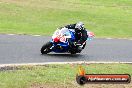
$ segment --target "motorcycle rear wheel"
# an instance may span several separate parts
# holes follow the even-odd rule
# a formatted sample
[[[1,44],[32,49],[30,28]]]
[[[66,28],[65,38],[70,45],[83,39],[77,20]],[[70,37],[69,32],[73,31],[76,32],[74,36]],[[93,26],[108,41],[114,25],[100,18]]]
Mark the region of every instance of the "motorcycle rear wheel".
[[[50,49],[52,45],[52,43],[51,42],[47,42],[47,43],[43,45],[40,51],[41,51],[41,54],[46,54],[52,51],[50,50],[52,49]]]
[[[73,51],[69,53],[73,54],[77,54],[76,53],[75,51]]]

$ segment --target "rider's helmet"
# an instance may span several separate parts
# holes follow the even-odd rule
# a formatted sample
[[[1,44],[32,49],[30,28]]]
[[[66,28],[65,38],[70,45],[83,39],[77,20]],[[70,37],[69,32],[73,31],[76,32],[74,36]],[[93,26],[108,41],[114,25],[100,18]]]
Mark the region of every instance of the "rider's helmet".
[[[76,22],[75,29],[80,30],[82,30],[84,27],[84,23],[82,22],[78,22],[77,24]]]

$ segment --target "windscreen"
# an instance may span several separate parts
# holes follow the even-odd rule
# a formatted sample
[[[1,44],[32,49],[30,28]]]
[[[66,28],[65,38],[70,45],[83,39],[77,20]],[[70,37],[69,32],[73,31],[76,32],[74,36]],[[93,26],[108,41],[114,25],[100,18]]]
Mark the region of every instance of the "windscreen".
[[[59,29],[54,32],[53,36],[64,36],[68,38],[72,38],[71,37],[69,29],[65,28],[60,29],[62,30]]]

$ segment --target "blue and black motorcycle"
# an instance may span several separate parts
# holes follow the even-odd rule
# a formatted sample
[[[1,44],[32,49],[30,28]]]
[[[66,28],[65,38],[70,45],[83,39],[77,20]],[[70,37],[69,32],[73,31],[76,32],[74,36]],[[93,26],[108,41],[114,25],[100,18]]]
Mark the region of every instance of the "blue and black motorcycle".
[[[80,53],[84,48],[86,44],[86,42],[84,42],[81,46],[80,44],[76,50],[76,47],[71,47],[75,49],[71,49],[70,44],[70,42],[74,42],[75,40],[75,31],[72,29],[62,28],[61,30],[59,29],[55,31],[52,37],[51,41],[48,42],[42,46],[41,51],[42,54],[46,54],[51,52],[60,53],[69,53],[73,54]],[[92,37],[91,38],[93,37],[93,33],[92,33]],[[90,34],[92,32],[89,33],[87,34]]]

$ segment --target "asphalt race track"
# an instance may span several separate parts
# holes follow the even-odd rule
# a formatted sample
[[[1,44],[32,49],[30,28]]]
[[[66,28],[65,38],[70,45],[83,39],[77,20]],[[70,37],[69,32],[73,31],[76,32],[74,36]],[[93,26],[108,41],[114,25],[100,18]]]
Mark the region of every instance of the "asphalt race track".
[[[132,62],[132,40],[122,39],[99,39],[95,38],[94,40],[90,41],[88,41],[86,47],[82,52],[81,54],[74,55],[66,54],[68,53],[61,54],[51,53],[47,55],[41,55],[40,50],[40,49],[44,43],[45,43],[51,39],[51,37],[39,36],[21,35],[7,35],[1,34],[0,37],[0,64],[4,64],[23,63],[35,63],[54,62],[64,62],[83,61],[90,61],[101,62],[99,61],[108,62],[108,61],[112,62],[116,61],[117,62]]]

